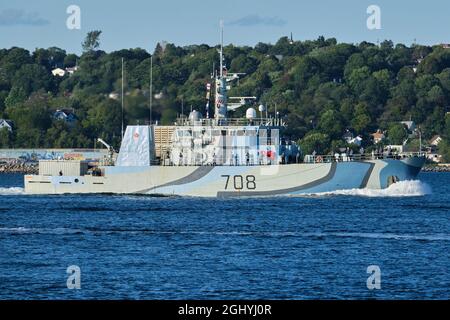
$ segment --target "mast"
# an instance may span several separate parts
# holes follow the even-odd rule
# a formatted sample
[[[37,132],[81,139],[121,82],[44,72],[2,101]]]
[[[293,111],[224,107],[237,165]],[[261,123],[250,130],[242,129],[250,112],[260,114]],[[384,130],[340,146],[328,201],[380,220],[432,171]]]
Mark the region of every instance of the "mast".
[[[227,99],[226,76],[224,73],[224,66],[223,43],[223,22],[221,19],[220,24],[221,29],[220,34],[220,52],[219,50],[220,58],[220,68],[219,72],[215,77],[215,119],[218,121],[222,119],[226,119],[227,115]]]
[[[205,107],[206,115],[206,119],[208,119],[210,118],[209,113],[210,101],[211,89],[211,85],[212,84],[208,83],[206,85],[207,94],[206,92],[206,109]]]
[[[121,59],[122,68],[122,72],[121,91],[121,106],[122,110],[121,121],[121,135],[123,140],[124,134],[124,58]]]
[[[224,77],[223,76],[223,31],[223,20],[220,21],[221,34],[221,38],[220,53],[220,78]]]

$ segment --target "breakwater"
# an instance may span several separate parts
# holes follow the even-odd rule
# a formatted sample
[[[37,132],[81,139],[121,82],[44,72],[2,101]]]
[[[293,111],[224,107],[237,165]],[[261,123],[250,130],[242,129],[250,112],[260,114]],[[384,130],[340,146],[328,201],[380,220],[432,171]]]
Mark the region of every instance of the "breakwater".
[[[450,164],[433,165],[427,164],[422,169],[423,172],[450,172]]]
[[[62,159],[71,160],[81,160],[90,159],[95,160],[102,159],[108,154],[106,149],[0,149],[0,173],[11,173],[34,174],[38,174],[38,161],[43,159],[46,160]]]
[[[0,163],[0,173],[14,173],[33,174],[37,174],[38,172],[38,162],[28,162],[16,160],[12,160],[10,161],[4,161]]]

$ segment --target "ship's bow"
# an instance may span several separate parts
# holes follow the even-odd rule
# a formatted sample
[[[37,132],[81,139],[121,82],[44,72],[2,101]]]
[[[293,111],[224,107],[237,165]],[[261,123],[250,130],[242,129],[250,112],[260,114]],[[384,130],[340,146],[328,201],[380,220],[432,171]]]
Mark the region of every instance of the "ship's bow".
[[[414,157],[410,157],[399,160],[393,159],[385,160],[381,160],[386,163],[379,172],[380,186],[382,188],[388,187],[393,183],[400,181],[415,180],[420,172],[422,168],[425,163],[425,157],[421,156],[416,156]]]

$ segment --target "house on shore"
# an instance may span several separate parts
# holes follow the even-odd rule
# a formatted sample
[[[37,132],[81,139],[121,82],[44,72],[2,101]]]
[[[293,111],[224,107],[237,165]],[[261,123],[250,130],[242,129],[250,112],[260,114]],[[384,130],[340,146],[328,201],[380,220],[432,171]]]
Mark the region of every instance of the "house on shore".
[[[74,66],[76,67],[68,67],[64,69],[60,68],[56,68],[52,70],[52,75],[55,76],[63,77],[67,74],[72,75],[78,70],[78,66]]]
[[[52,75],[55,76],[64,77],[66,73],[67,72],[63,69],[59,68],[56,68],[52,70]]]
[[[433,146],[437,147],[442,140],[442,137],[438,135],[436,135],[432,137],[429,142],[430,145]]]
[[[349,144],[351,144],[355,145],[359,147],[361,147],[363,140],[363,138],[359,135],[354,138],[350,140]]]
[[[74,110],[66,109],[59,109],[54,112],[53,117],[56,120],[64,121],[65,123],[69,125],[73,125],[77,120],[77,118],[74,113]]]
[[[12,121],[4,119],[0,119],[0,130],[4,129],[5,128],[10,132],[14,131],[13,130],[13,128]]]
[[[343,134],[342,138],[346,143],[350,144],[351,142],[354,138],[354,136],[353,132],[347,129],[345,133]]]
[[[416,129],[416,125],[414,121],[401,121],[400,123],[404,125],[407,129],[409,133],[413,133]]]
[[[381,142],[381,141],[385,139],[385,135],[384,134],[379,128],[376,132],[371,134],[371,135],[373,139],[375,144],[377,144]]]
[[[69,75],[73,75],[78,69],[78,66],[74,66],[76,67],[71,67],[65,68],[65,70]]]

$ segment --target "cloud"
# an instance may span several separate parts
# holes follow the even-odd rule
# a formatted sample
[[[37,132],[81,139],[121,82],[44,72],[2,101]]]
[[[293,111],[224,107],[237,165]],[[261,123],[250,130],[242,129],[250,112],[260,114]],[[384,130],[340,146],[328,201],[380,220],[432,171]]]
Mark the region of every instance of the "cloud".
[[[275,26],[279,27],[283,26],[287,24],[287,21],[278,17],[264,17],[254,14],[250,15],[248,15],[238,19],[229,22],[228,25],[245,27],[258,26],[256,25],[269,26]]]
[[[0,26],[14,26],[18,25],[35,26],[41,26],[48,25],[49,21],[45,19],[40,17],[38,13],[34,12],[27,12],[22,9],[5,9],[0,12]]]

